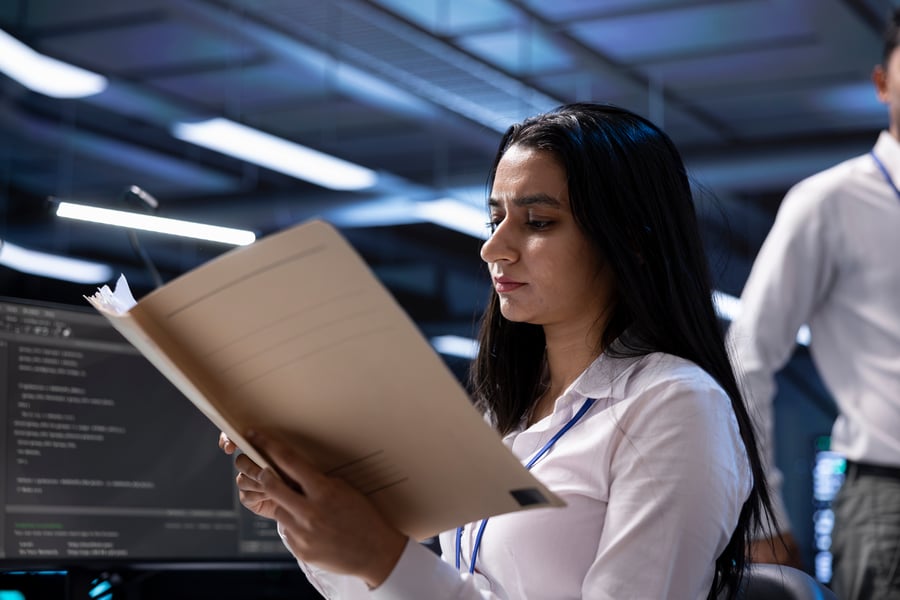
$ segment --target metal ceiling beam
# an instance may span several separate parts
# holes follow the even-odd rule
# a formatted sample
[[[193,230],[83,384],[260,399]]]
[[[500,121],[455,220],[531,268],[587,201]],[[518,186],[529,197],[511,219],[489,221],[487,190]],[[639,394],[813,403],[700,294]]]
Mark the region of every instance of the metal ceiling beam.
[[[637,69],[604,54],[588,46],[568,33],[560,30],[559,24],[551,22],[522,0],[506,0],[530,19],[548,35],[558,40],[588,65],[600,65],[606,69],[612,69],[641,88],[646,89],[651,101],[661,102],[663,107],[670,104],[699,121],[720,135],[725,141],[732,142],[739,140],[736,132],[723,121],[710,114],[669,89],[651,80]]]

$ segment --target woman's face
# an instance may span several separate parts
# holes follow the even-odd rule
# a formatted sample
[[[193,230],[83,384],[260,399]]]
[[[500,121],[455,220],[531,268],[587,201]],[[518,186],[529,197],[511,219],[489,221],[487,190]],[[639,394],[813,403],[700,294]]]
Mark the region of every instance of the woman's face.
[[[488,264],[503,316],[512,321],[530,323],[545,326],[585,327],[587,332],[609,306],[613,292],[613,276],[611,270],[603,265],[587,238],[578,226],[570,209],[566,173],[551,153],[520,146],[511,146],[503,156],[497,168],[489,201],[493,234],[482,246],[481,257]]]

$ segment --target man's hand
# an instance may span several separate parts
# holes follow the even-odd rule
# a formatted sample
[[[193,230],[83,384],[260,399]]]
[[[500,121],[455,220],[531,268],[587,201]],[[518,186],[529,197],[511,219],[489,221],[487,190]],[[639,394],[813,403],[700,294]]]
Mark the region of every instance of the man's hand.
[[[803,569],[799,546],[791,533],[786,531],[782,536],[753,541],[750,547],[750,555],[752,562],[760,563],[785,565],[799,569]]]

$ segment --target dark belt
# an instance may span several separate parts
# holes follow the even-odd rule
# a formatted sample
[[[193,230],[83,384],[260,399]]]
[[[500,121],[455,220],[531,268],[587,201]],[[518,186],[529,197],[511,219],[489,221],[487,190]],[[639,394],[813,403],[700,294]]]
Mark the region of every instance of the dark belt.
[[[847,460],[847,476],[858,476],[863,475],[888,478],[900,479],[900,467],[897,467],[867,463],[863,463]]]

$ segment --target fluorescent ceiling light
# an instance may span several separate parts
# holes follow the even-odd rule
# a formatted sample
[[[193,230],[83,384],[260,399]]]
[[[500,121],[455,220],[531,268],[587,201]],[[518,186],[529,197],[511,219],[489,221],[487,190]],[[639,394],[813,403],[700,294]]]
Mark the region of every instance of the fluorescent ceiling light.
[[[362,190],[374,186],[378,178],[377,174],[372,170],[223,118],[214,118],[205,121],[190,123],[177,123],[172,126],[172,134],[180,139],[334,190]]]
[[[332,224],[341,228],[372,227],[403,225],[422,222],[415,214],[415,204],[406,197],[393,197],[370,198],[331,208],[323,212],[322,216]]]
[[[7,75],[33,91],[56,98],[79,98],[94,95],[104,91],[107,86],[107,79],[100,75],[41,54],[32,49],[4,31],[0,30],[0,69]]]
[[[481,239],[486,239],[489,233],[486,213],[471,204],[452,198],[445,198],[437,200],[417,201],[399,194],[399,196],[368,199],[350,204],[343,205],[327,211],[325,215],[329,221],[342,227],[369,227],[412,224],[427,221]]]
[[[472,339],[453,335],[444,335],[442,336],[436,336],[430,339],[431,344],[436,351],[441,354],[470,359],[475,359],[478,349],[478,342]]]
[[[490,231],[487,225],[487,216],[485,211],[467,203],[451,198],[443,198],[438,200],[418,202],[414,210],[416,215],[422,219],[453,230],[481,239],[488,239]]]
[[[0,263],[8,267],[25,273],[79,283],[97,283],[109,281],[113,275],[111,266],[26,249],[4,241],[0,241]]]
[[[57,216],[78,220],[125,227],[203,240],[243,246],[254,242],[257,236],[251,231],[230,228],[135,213],[102,208],[68,202],[58,202]]]

